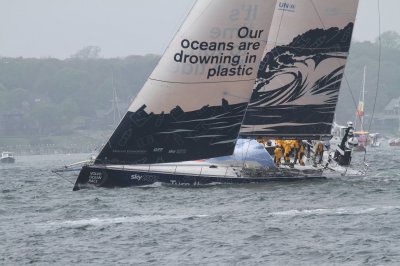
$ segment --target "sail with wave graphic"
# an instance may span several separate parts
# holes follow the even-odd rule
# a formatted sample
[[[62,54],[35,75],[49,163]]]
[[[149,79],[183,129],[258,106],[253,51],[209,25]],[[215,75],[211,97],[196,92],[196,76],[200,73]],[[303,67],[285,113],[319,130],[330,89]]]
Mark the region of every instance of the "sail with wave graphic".
[[[276,138],[319,139],[329,138],[336,108],[340,88],[349,51],[358,3],[358,0],[342,0],[336,1],[314,0],[297,0],[277,3],[266,50],[259,69],[256,83],[241,131],[241,136],[250,137],[268,136]]]

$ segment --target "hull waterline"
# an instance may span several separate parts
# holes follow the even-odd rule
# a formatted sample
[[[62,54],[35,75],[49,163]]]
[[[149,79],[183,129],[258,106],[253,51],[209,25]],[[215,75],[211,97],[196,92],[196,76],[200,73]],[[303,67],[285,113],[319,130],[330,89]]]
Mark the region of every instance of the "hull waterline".
[[[115,188],[120,187],[144,186],[153,184],[158,182],[166,184],[186,186],[191,186],[213,184],[245,184],[256,183],[279,182],[292,182],[304,180],[323,179],[327,179],[323,175],[322,171],[306,171],[302,172],[294,170],[288,171],[284,170],[257,172],[253,172],[254,176],[242,176],[233,168],[235,175],[219,175],[184,173],[179,173],[156,171],[147,171],[131,169],[115,168],[93,165],[95,166],[84,166],[81,171],[72,190],[76,191],[83,188],[98,187]]]
[[[1,158],[0,161],[2,163],[15,163],[15,158],[11,157],[7,157],[5,158]]]

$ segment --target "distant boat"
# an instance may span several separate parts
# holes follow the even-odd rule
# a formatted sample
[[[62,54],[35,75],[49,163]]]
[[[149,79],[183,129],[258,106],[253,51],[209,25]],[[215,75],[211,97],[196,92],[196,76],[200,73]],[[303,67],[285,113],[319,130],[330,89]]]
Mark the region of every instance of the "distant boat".
[[[1,155],[0,162],[3,163],[14,163],[15,161],[15,157],[14,159],[13,153],[9,152],[3,152]]]
[[[357,131],[355,132],[354,133],[355,138],[356,137],[358,141],[358,145],[352,149],[354,150],[352,151],[361,152],[365,152],[368,146],[370,145],[369,132],[361,131]]]
[[[379,140],[381,135],[380,133],[373,133],[369,134],[369,135],[371,143],[371,147],[380,147],[381,143]]]
[[[369,138],[369,132],[364,131],[364,118],[365,110],[364,112],[365,100],[365,95],[366,73],[366,66],[364,66],[363,81],[361,93],[359,102],[356,113],[356,124],[358,121],[360,122],[358,131],[354,132],[354,136],[358,139],[358,146],[352,149],[354,150],[352,151],[365,152],[367,147],[370,143]],[[358,128],[358,125],[356,125],[355,128]]]
[[[389,140],[389,145],[392,146],[400,146],[400,139],[393,139]]]

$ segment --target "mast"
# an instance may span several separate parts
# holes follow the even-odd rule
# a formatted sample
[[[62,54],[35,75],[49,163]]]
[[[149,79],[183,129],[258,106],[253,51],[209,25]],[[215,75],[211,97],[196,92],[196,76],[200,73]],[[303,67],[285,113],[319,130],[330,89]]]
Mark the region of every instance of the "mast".
[[[361,123],[361,131],[364,132],[364,110],[365,96],[365,92],[366,76],[366,66],[364,66],[363,79],[362,96],[362,108],[361,112],[362,110]]]
[[[113,126],[116,126],[117,124],[121,119],[121,111],[119,105],[119,101],[117,93],[114,82],[114,70],[112,70],[112,85],[113,97],[112,101],[113,115]]]
[[[357,107],[356,116],[356,123],[359,121],[360,121],[360,131],[363,132],[364,132],[364,124],[365,106],[365,95],[366,77],[366,66],[364,66],[363,73],[363,77],[362,88],[360,94],[360,99]],[[355,128],[357,128],[357,123],[355,126]]]

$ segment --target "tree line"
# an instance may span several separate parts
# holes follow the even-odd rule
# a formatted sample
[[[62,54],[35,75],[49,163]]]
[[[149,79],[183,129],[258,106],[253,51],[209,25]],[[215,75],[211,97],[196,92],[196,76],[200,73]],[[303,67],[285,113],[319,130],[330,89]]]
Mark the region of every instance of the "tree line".
[[[86,47],[68,59],[62,60],[51,58],[12,58],[0,57],[0,135],[64,134],[73,133],[75,129],[84,128],[101,129],[110,124],[105,117],[99,116],[100,112],[107,113],[112,105],[114,87],[122,106],[126,107],[141,88],[161,57],[157,55],[133,56],[122,58],[104,59],[99,56],[100,51],[99,47]],[[377,94],[376,111],[381,113],[391,99],[400,97],[398,86],[400,82],[400,36],[395,32],[385,32],[380,39],[381,47],[378,42],[356,42],[352,44],[345,77],[343,81],[336,115],[336,119],[342,123],[354,116],[362,85],[363,67],[367,66],[366,93],[366,114],[371,113]],[[380,86],[377,85],[379,61],[381,65]],[[380,56],[379,47],[383,50]],[[90,121],[99,121],[94,124]]]
[[[17,118],[20,124],[16,126],[17,121],[8,121],[11,127],[19,127],[17,134],[47,134],[51,133],[58,134],[71,130],[77,127],[85,127],[98,117],[98,111],[108,111],[114,98],[113,93],[114,87],[122,106],[126,105],[140,89],[159,60],[159,55],[147,55],[145,56],[131,56],[124,58],[107,59],[77,56],[64,60],[49,58],[38,59],[24,58],[0,58],[0,123],[2,114],[3,120]],[[103,126],[111,121],[105,121],[97,126]],[[21,130],[23,126],[27,130]]]

